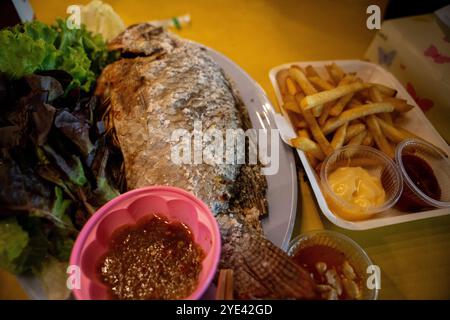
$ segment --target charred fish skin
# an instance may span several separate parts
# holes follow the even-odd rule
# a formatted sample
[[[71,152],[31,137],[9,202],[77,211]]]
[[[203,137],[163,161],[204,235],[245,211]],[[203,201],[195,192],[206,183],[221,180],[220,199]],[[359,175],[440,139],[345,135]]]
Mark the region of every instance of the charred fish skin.
[[[176,40],[177,46],[170,48],[156,59],[152,57],[137,57],[133,59],[122,59],[107,67],[100,78],[97,93],[103,96],[108,95],[112,106],[112,116],[118,139],[124,155],[127,181],[130,188],[154,184],[172,184],[190,191],[205,201],[214,213],[229,209],[228,202],[234,182],[239,173],[240,165],[209,165],[204,163],[196,164],[177,165],[171,162],[171,133],[176,129],[185,129],[192,133],[196,120],[201,123],[203,131],[214,128],[224,132],[228,129],[236,129],[242,126],[236,102],[227,82],[219,67],[200,46],[186,41]],[[153,52],[148,47],[146,52]],[[147,168],[144,172],[140,168]]]
[[[223,240],[221,267],[235,269],[235,294],[237,298],[310,298],[315,295],[311,278],[299,267],[292,263],[287,255],[263,237],[260,219],[267,211],[266,189],[267,183],[259,165],[235,164],[210,165],[204,163],[178,165],[171,161],[170,141],[171,133],[178,128],[193,131],[195,121],[201,121],[203,131],[213,127],[223,132],[227,129],[245,129],[251,126],[247,112],[231,82],[202,46],[181,39],[161,29],[148,24],[138,24],[130,27],[110,43],[110,49],[121,50],[123,58],[106,67],[98,80],[96,94],[110,101],[110,115],[124,159],[127,185],[130,189],[151,185],[172,185],[188,190],[204,201],[215,215],[219,223]]]
[[[223,241],[220,266],[224,269],[234,269],[234,294],[236,299],[313,299],[317,298],[316,286],[308,272],[294,263],[282,250],[253,230],[244,222],[230,214],[221,214],[217,216]]]

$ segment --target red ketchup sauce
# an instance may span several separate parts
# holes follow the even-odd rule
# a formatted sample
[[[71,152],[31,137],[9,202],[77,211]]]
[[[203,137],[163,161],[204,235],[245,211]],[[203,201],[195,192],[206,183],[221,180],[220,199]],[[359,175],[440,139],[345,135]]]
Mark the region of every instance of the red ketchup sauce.
[[[430,165],[424,159],[412,154],[404,154],[402,157],[402,161],[406,172],[416,187],[429,197],[436,200],[440,200],[441,196],[441,190],[438,182]],[[404,183],[404,190],[399,200],[396,205],[396,207],[403,211],[408,211],[412,212],[431,207],[411,191],[408,186]]]

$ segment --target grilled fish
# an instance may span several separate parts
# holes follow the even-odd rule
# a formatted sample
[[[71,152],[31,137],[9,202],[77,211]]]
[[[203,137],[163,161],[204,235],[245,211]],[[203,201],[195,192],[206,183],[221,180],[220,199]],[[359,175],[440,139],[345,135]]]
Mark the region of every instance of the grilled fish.
[[[221,267],[234,269],[235,281],[235,298],[314,298],[315,287],[308,273],[293,263],[285,253],[263,237],[260,219],[267,211],[267,202],[265,196],[267,185],[259,164],[175,164],[171,159],[171,133],[176,129],[185,129],[192,132],[195,121],[201,121],[203,131],[214,128],[224,132],[228,129],[246,129],[251,126],[247,112],[231,82],[220,67],[201,45],[182,39],[150,24],[132,25],[109,44],[110,50],[119,50],[123,58],[106,67],[98,80],[96,94],[109,104],[108,120],[112,125],[124,157],[126,181],[129,189],[152,185],[172,185],[186,189],[204,201],[215,215],[219,223],[223,240]]]

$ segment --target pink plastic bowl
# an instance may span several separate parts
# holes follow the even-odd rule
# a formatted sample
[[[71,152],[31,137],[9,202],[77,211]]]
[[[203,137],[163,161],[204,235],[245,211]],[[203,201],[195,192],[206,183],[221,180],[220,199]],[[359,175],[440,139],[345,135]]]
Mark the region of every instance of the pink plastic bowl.
[[[134,224],[142,217],[156,213],[165,217],[170,221],[178,221],[184,223],[191,229],[196,243],[201,246],[206,255],[202,263],[202,270],[199,276],[199,283],[197,289],[186,299],[191,300],[200,298],[209,286],[215,274],[220,256],[221,241],[217,222],[207,206],[200,200],[190,193],[178,188],[166,186],[153,186],[133,190],[119,196],[109,202],[99,209],[87,222],[79,234],[71,253],[70,264],[73,270],[80,270],[79,288],[72,289],[75,298],[80,300],[97,299],[108,299],[107,287],[98,279],[96,268],[100,258],[107,250],[108,241],[112,233],[119,227],[129,224]]]

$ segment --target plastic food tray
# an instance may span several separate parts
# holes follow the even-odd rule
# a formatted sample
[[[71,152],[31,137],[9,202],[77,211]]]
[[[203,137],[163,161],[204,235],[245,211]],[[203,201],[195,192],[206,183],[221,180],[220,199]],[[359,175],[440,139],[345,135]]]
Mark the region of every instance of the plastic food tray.
[[[371,63],[358,60],[336,60],[334,61],[322,61],[294,62],[285,64],[275,67],[269,72],[269,76],[276,93],[278,104],[282,104],[281,95],[276,80],[276,74],[281,70],[293,65],[304,67],[311,64],[322,76],[327,77],[325,66],[334,62],[346,72],[354,72],[365,81],[383,84],[395,88],[398,92],[397,96],[407,100],[409,104],[413,105],[416,107],[406,113],[400,125],[431,143],[443,149],[448,154],[450,154],[450,149],[448,145],[432,125],[410,95],[407,92],[398,80],[390,73],[378,65]],[[319,178],[315,171],[309,164],[304,152],[297,150],[299,156],[307,174],[321,210],[323,213],[331,222],[340,227],[351,230],[365,230],[411,221],[446,215],[450,214],[450,209],[446,208],[442,209],[436,209],[414,213],[408,212],[403,212],[393,208],[381,213],[375,215],[371,218],[363,221],[348,221],[333,213],[328,206],[320,187],[320,183]],[[290,144],[290,139],[296,136],[294,129],[286,115],[278,113],[273,110],[276,124],[285,143]]]

